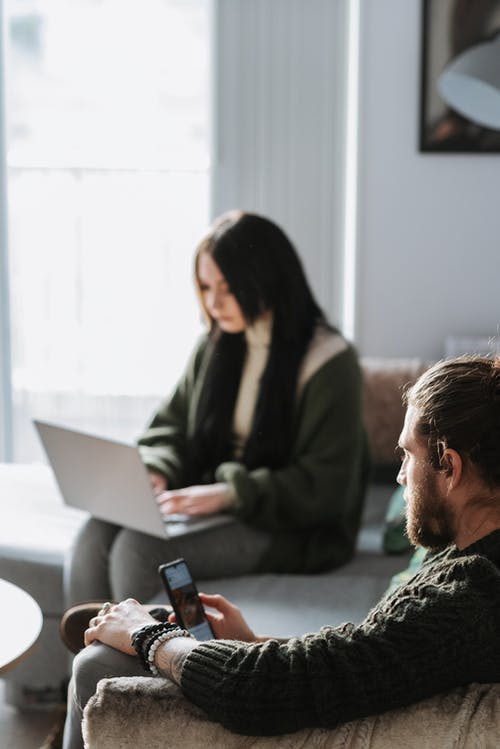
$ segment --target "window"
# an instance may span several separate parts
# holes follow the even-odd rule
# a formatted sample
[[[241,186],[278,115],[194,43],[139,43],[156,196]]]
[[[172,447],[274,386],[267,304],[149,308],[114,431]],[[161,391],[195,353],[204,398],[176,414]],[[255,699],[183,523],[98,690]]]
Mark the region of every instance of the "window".
[[[6,32],[7,189],[9,208],[9,242],[13,428],[14,460],[31,461],[43,456],[30,421],[34,416],[130,441],[136,437],[160,399],[173,387],[202,328],[192,282],[193,251],[209,219],[209,0],[71,0],[9,0],[4,8]]]

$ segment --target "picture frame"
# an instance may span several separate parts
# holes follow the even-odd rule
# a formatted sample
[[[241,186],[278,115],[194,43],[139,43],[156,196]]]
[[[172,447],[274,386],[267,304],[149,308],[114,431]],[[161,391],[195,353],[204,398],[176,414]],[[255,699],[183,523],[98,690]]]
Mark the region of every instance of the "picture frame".
[[[490,38],[500,31],[500,0],[434,0],[422,0],[421,61],[419,148],[420,152],[444,153],[491,153],[500,152],[500,131],[482,127],[449,107],[440,96],[437,86],[439,76],[448,62],[466,49]]]

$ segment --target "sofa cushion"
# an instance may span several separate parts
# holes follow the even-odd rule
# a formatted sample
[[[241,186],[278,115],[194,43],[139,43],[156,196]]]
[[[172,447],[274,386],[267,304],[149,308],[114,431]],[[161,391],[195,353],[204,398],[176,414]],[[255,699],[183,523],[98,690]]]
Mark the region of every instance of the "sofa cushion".
[[[407,582],[417,572],[427,553],[427,549],[423,547],[417,547],[409,560],[408,566],[403,569],[392,576],[387,592],[390,593],[402,584]]]
[[[334,729],[304,729],[292,734],[274,737],[249,737],[236,734],[209,720],[201,710],[184,698],[180,690],[167,680],[144,677],[123,677],[100,681],[95,695],[89,702],[84,713],[83,730],[87,749],[135,749],[142,746],[151,749],[175,749],[182,747],[201,749],[211,746],[229,749],[266,749],[273,747],[284,749],[302,749],[307,746],[322,749],[419,749],[426,747],[474,749],[497,749],[500,732],[500,684],[474,684],[428,699],[407,707],[343,724]]]
[[[405,388],[414,383],[429,365],[419,359],[387,359],[363,357],[361,361],[363,376],[363,415],[373,462],[376,467],[389,467],[392,479],[396,477],[398,461],[395,451],[404,419],[405,409],[402,398]]]

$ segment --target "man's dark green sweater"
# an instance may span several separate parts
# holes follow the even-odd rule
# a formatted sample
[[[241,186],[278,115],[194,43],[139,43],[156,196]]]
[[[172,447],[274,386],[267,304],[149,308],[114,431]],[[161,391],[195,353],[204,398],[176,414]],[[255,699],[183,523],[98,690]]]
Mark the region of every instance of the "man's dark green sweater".
[[[272,735],[290,732],[306,727],[334,727],[340,723],[404,706],[459,686],[475,682],[488,683],[500,681],[500,529],[461,551],[455,545],[428,555],[421,568],[412,579],[382,600],[358,627],[348,623],[337,628],[325,627],[318,633],[280,643],[274,639],[262,644],[245,644],[234,641],[214,641],[200,644],[188,655],[182,671],[181,686],[186,696],[206,711],[210,718],[237,732],[252,735]]]

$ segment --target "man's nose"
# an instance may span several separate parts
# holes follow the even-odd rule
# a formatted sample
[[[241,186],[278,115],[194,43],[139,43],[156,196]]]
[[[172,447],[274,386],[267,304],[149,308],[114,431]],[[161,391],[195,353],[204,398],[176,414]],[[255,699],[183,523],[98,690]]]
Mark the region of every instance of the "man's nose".
[[[396,480],[399,485],[404,486],[406,485],[406,475],[403,467],[401,467],[397,475]]]

